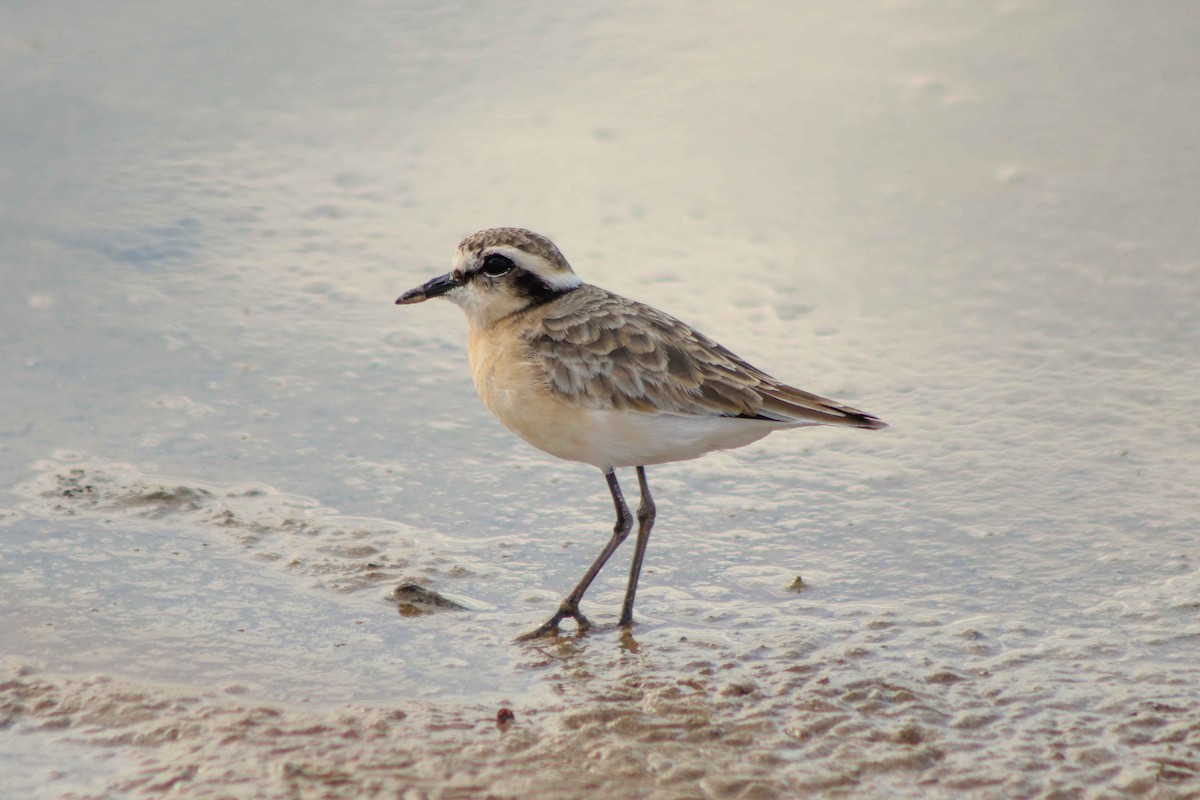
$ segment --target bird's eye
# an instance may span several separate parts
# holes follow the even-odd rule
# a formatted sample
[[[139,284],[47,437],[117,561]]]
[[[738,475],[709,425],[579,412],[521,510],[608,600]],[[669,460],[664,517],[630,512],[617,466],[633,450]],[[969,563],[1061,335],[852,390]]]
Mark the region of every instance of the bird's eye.
[[[513,269],[515,265],[513,261],[506,256],[495,253],[491,253],[484,260],[481,270],[483,274],[489,277],[498,277],[503,275]]]

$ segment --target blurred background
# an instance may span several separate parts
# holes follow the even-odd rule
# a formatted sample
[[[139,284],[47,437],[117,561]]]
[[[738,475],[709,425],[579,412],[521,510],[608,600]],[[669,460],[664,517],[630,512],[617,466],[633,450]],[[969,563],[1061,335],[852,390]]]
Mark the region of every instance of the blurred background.
[[[537,453],[502,429],[475,398],[466,365],[464,319],[449,303],[395,308],[395,296],[446,269],[459,239],[479,228],[514,224],[551,236],[584,279],[667,310],[788,383],[859,406],[893,425],[883,433],[812,430],[778,434],[741,451],[650,470],[660,514],[639,595],[641,643],[687,640],[776,648],[771,675],[795,659],[785,644],[803,641],[820,664],[857,652],[856,674],[919,683],[936,662],[1005,685],[1039,686],[1061,674],[1080,685],[1050,692],[1067,709],[1106,707],[1114,725],[1155,686],[1196,686],[1197,670],[1200,294],[1200,19],[1191,3],[929,2],[566,5],[537,3],[59,3],[0,5],[0,653],[63,675],[89,671],[208,687],[230,685],[270,702],[519,702],[548,688],[510,638],[545,617],[606,539],[612,510],[599,473]],[[433,587],[468,607],[468,614],[401,618],[386,593],[405,579]],[[594,622],[615,621],[625,568],[620,554],[584,604]],[[1111,741],[1112,759],[1082,770],[1084,784],[1112,780],[1111,764],[1151,764]],[[1043,735],[1036,703],[993,746]],[[988,690],[978,687],[944,705],[952,720]],[[659,655],[663,675],[691,662],[687,652]],[[989,643],[968,649],[964,629]]]

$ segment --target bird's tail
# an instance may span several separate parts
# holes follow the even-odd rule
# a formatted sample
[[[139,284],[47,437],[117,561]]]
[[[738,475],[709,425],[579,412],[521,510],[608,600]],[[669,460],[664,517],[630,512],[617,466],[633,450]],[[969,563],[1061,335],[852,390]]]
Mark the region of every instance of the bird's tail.
[[[869,429],[880,429],[888,427],[887,423],[870,414],[832,400],[783,384],[777,384],[770,387],[759,387],[763,402],[759,415],[764,418],[803,424],[837,425]]]

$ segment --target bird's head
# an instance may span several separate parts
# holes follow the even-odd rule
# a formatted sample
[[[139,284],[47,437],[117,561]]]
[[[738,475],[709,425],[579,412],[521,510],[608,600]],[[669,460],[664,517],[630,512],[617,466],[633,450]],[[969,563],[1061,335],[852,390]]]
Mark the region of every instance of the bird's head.
[[[442,296],[462,307],[473,327],[485,327],[509,315],[548,301],[577,288],[582,283],[557,247],[543,236],[521,228],[491,228],[472,234],[460,243],[449,272],[404,293],[396,300],[396,304],[411,304]]]

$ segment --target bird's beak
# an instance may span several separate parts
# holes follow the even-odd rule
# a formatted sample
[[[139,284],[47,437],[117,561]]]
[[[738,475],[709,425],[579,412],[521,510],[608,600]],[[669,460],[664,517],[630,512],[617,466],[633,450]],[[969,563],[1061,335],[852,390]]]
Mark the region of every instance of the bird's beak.
[[[462,285],[459,281],[450,274],[446,274],[434,278],[417,287],[405,292],[396,300],[396,304],[410,304],[417,303],[440,296]]]

